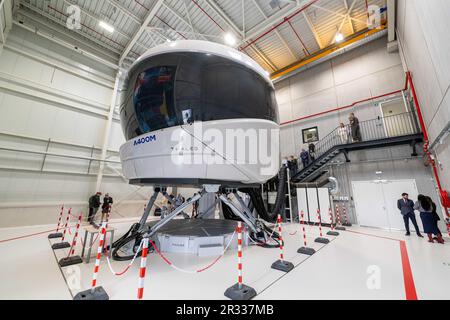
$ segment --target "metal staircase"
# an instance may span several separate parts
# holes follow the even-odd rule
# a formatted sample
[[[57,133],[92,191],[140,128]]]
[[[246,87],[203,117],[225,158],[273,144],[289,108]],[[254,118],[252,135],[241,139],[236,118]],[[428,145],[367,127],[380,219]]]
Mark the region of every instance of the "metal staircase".
[[[291,178],[291,182],[297,183],[302,182],[313,182],[325,173],[324,167],[334,158],[342,152],[349,163],[348,155],[349,152],[363,149],[378,148],[403,144],[410,144],[413,149],[413,155],[415,155],[415,145],[424,140],[421,131],[415,112],[409,112],[391,116],[383,117],[360,122],[360,128],[362,136],[362,141],[358,142],[353,142],[349,130],[346,130],[347,134],[343,134],[343,130],[338,127],[325,137],[315,144],[316,159],[310,163],[307,167],[303,168],[295,175]]]

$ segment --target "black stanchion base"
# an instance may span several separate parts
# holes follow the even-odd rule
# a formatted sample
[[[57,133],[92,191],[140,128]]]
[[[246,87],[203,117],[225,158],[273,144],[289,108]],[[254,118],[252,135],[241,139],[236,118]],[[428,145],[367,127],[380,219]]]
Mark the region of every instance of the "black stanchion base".
[[[55,250],[60,249],[69,248],[72,246],[67,242],[59,242],[61,243],[56,243],[52,245],[52,249]]]
[[[351,227],[353,225],[350,223],[344,223],[343,226],[347,227]]]
[[[307,247],[302,247],[297,250],[297,252],[301,254],[310,255],[310,256],[312,255],[316,252],[315,249]]]
[[[331,241],[330,240],[325,238],[319,237],[315,239],[316,244],[317,243],[327,244]]]
[[[63,234],[61,233],[53,233],[48,235],[48,239],[52,239],[61,238],[63,237]]]
[[[69,257],[60,259],[58,263],[60,267],[64,267],[76,264],[79,264],[83,262],[80,256],[73,256]]]
[[[224,294],[225,296],[226,297],[232,300],[249,300],[256,296],[257,295],[256,290],[246,285],[242,284],[241,288],[239,288],[239,284],[237,282],[236,284],[226,290]]]
[[[294,266],[291,262],[279,260],[278,260],[272,264],[271,268],[274,269],[285,272],[290,272],[294,267]]]
[[[339,233],[335,231],[329,231],[328,233],[327,231],[327,235],[332,236],[339,236]]]
[[[73,300],[109,300],[109,297],[103,287],[100,286],[95,288],[93,291],[91,289],[80,292],[74,296]]]
[[[346,229],[346,228],[342,226],[339,226],[335,227],[335,229],[341,231],[345,231]]]

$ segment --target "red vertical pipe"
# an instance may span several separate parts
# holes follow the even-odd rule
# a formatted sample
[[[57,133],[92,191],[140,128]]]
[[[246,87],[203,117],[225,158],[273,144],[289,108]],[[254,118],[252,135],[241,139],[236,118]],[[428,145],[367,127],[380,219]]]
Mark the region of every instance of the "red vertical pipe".
[[[442,187],[437,168],[436,164],[428,148],[429,146],[429,138],[424,119],[415,88],[412,78],[411,72],[407,71],[407,81],[409,85],[416,109],[419,122],[421,126],[424,137],[425,142],[424,146],[424,150],[432,167],[434,175],[441,197],[441,201],[444,205],[445,200],[444,197],[444,191]],[[448,211],[448,207],[444,206],[447,217],[450,217]]]

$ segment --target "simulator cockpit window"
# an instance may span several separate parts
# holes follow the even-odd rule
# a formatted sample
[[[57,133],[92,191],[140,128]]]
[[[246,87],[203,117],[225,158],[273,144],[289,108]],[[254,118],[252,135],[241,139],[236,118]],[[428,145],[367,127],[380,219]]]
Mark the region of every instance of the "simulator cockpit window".
[[[127,88],[121,106],[122,125],[127,139],[131,139],[142,134],[179,125],[187,125],[197,121],[207,121],[237,119],[263,119],[278,123],[278,111],[273,87],[258,73],[241,64],[219,56],[190,52],[181,53],[167,53],[152,57],[143,61],[129,73],[129,83],[135,87]]]
[[[177,119],[174,107],[174,84],[176,67],[161,66],[152,68],[140,73],[135,83],[133,94],[133,103],[135,107],[136,116],[138,121],[140,132],[145,133],[176,125]]]

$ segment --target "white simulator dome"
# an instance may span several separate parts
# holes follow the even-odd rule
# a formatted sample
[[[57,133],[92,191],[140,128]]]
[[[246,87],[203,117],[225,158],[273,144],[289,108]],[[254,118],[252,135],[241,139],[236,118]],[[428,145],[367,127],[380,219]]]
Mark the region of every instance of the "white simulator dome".
[[[126,76],[121,97],[120,112],[122,126],[127,142],[119,148],[124,176],[133,184],[148,185],[182,185],[199,186],[204,184],[245,185],[264,183],[278,173],[279,167],[279,130],[278,111],[272,82],[265,71],[253,60],[244,54],[230,47],[206,41],[188,40],[168,43],[151,49],[133,64]],[[267,150],[263,162],[254,152],[255,143],[252,139],[256,132],[258,149]],[[241,140],[234,149],[225,147],[230,143],[229,134]],[[210,132],[224,136],[223,142],[211,137]],[[239,148],[239,143],[245,143],[244,150],[244,154],[235,151]],[[213,157],[222,161],[204,161]]]

